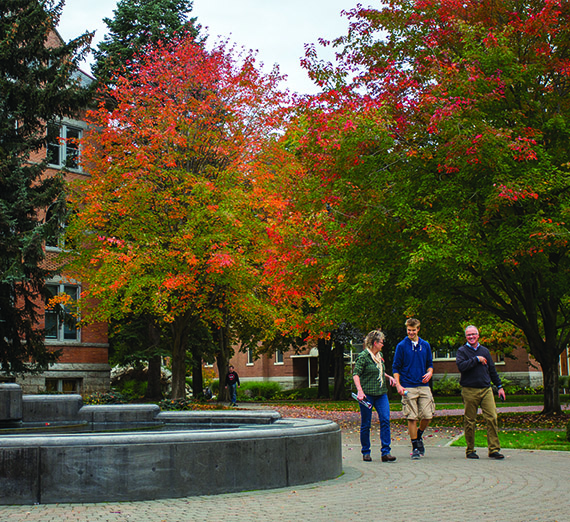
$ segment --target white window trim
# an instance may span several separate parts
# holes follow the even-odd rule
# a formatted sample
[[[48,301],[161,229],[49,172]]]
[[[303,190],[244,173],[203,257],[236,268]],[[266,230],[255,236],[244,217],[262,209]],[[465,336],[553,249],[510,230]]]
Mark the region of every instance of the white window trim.
[[[247,358],[246,366],[254,366],[253,354],[253,350],[250,348],[248,348],[246,352]]]
[[[77,168],[66,167],[70,172],[83,173],[83,170],[81,164],[82,150],[81,141],[82,139],[87,128],[87,124],[83,121],[66,118],[51,121],[50,124],[58,125],[60,128],[60,139],[62,138],[61,133],[61,128],[64,127],[68,128],[69,127],[74,128],[79,130],[81,134],[79,139],[80,143],[78,145],[78,162],[79,164]],[[63,164],[61,156],[58,163],[52,163],[48,162],[48,166],[51,168],[60,169],[64,169],[64,162]],[[59,147],[64,147],[67,145],[63,142]],[[47,155],[47,148],[46,153]]]
[[[82,333],[82,328],[76,328],[77,335],[77,339],[65,339],[62,332],[63,328],[63,324],[59,324],[58,339],[44,337],[44,343],[47,345],[76,344],[81,343]],[[69,286],[73,286],[77,287],[79,297],[81,294],[81,285],[77,281],[70,279],[65,279],[61,277],[57,277],[46,281],[46,285],[56,285],[60,287]],[[79,317],[76,321],[79,322]]]

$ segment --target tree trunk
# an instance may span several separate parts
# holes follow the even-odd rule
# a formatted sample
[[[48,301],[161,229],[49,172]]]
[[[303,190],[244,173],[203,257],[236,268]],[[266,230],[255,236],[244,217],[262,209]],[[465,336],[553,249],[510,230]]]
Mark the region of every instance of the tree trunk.
[[[200,399],[204,398],[204,393],[203,389],[204,387],[203,383],[202,362],[201,358],[194,356],[192,364],[192,376],[193,398]]]
[[[546,332],[543,337],[537,332],[531,331],[529,335],[525,330],[525,334],[529,343],[530,352],[541,365],[543,377],[543,414],[558,414],[562,412],[560,404],[559,390],[558,367],[560,354],[563,350],[558,346],[567,344],[557,340],[557,333],[554,320],[545,321],[551,328],[545,328]]]
[[[345,368],[344,359],[344,344],[340,343],[337,341],[334,346],[333,352],[332,352],[334,364],[334,381],[333,396],[334,400],[341,400],[346,398],[345,389],[345,376],[344,372]]]
[[[544,390],[544,407],[542,413],[545,414],[560,414],[562,411],[560,403],[558,371],[558,359],[554,363],[549,360],[541,362],[543,376]]]
[[[186,376],[187,370],[186,365],[187,329],[190,318],[185,315],[178,318],[172,323],[171,328],[173,337],[172,358],[172,399],[180,399],[186,397]]]
[[[332,340],[318,339],[318,345],[317,343],[319,358],[318,357],[319,367],[318,398],[330,398],[329,385],[329,376],[331,357]]]
[[[155,355],[150,357],[148,361],[147,380],[147,388],[145,398],[152,401],[158,401],[162,399],[162,390],[161,381],[162,375],[161,371],[162,365],[162,359],[161,355]],[[156,348],[160,345],[160,331],[156,326],[153,318],[148,318],[148,336],[151,347]]]
[[[218,352],[216,355],[216,361],[218,369],[219,383],[218,402],[227,402],[229,399],[229,391],[225,386],[226,377],[228,372],[228,368],[231,356],[231,348],[229,345],[229,337],[226,328],[219,328],[215,334],[218,346]]]
[[[145,398],[152,401],[158,401],[162,399],[161,374],[161,368],[162,358],[160,355],[156,355],[148,360],[147,381],[147,388]]]

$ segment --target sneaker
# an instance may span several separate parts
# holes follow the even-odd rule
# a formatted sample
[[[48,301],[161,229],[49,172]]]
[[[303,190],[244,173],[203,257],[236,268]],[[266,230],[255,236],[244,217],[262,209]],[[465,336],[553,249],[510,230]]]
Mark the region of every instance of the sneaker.
[[[418,439],[417,442],[417,447],[421,457],[425,455],[425,448],[422,439]]]
[[[369,454],[365,454],[364,456],[363,454],[363,461],[368,462],[372,461],[372,459],[370,455]]]
[[[420,459],[421,457],[421,455],[418,449],[416,448],[414,448],[411,454],[411,459],[416,460]]]
[[[477,452],[473,451],[466,454],[466,458],[469,459],[479,459],[479,456],[475,453]]]
[[[501,460],[499,459],[504,459],[504,455],[497,451],[489,454],[489,458],[494,459]]]
[[[396,457],[393,456],[389,454],[387,455],[382,455],[381,460],[383,462],[392,462],[396,461]]]

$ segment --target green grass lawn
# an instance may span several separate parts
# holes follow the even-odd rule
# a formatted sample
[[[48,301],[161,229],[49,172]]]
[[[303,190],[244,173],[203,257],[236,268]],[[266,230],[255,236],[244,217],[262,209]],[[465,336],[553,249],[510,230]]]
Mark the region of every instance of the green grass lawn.
[[[502,449],[518,449],[541,450],[547,450],[570,451],[570,441],[566,440],[566,434],[562,431],[538,430],[522,431],[508,430],[510,431],[500,430],[499,435]],[[482,430],[477,430],[475,436],[475,446],[487,448],[487,438],[486,433]],[[455,446],[465,447],[466,445],[464,436],[462,436],[451,444]]]

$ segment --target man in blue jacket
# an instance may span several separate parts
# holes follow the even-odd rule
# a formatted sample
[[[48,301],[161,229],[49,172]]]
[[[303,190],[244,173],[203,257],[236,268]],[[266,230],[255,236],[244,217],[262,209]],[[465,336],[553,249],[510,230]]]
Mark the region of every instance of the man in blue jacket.
[[[402,397],[402,413],[408,421],[408,430],[412,444],[412,459],[418,459],[426,453],[422,437],[430,422],[435,411],[435,406],[429,383],[433,373],[433,360],[430,344],[419,337],[420,321],[414,318],[410,318],[406,321],[407,337],[397,344],[393,364],[393,375],[396,380],[396,389]]]
[[[475,428],[478,408],[480,407],[484,418],[487,424],[487,432],[489,457],[495,459],[503,459],[504,457],[500,452],[500,444],[498,434],[498,421],[495,401],[491,385],[491,381],[497,386],[499,397],[504,401],[506,396],[499,376],[497,372],[489,350],[478,342],[479,338],[478,330],[475,326],[471,325],[465,329],[466,343],[457,350],[456,363],[461,374],[460,383],[462,387],[462,395],[465,408],[464,423],[464,430],[467,447],[465,456],[470,459],[478,459],[475,449]]]

